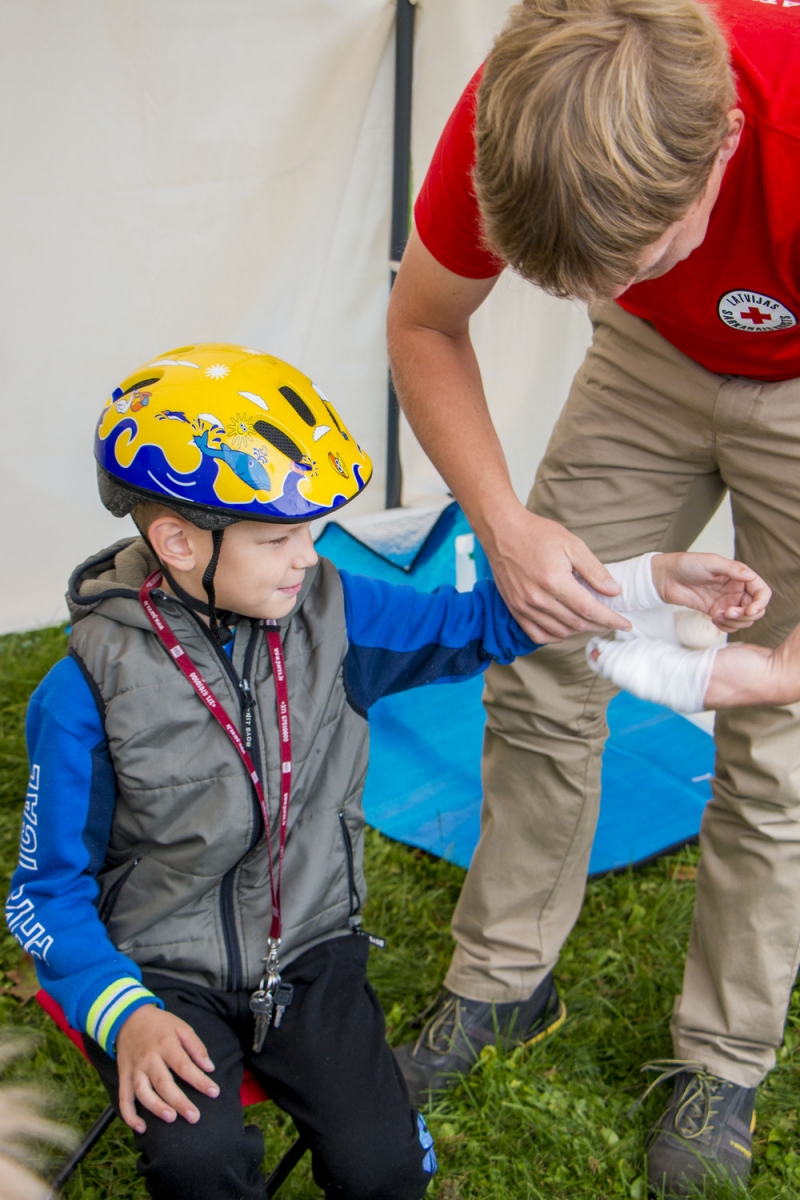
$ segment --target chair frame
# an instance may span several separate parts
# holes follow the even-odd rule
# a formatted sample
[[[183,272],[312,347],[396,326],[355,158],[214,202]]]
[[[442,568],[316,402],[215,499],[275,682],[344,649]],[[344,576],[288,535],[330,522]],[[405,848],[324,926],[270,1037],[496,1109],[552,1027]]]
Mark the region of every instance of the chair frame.
[[[58,1200],[59,1192],[77,1167],[101,1139],[118,1114],[110,1104],[103,1112],[50,1183],[51,1192],[48,1200]],[[266,1179],[266,1196],[272,1198],[304,1155],[308,1144],[299,1135]],[[37,1003],[88,1061],[82,1034],[70,1025],[60,1005],[44,990],[40,989],[36,996]],[[268,1101],[269,1097],[253,1074],[245,1069],[240,1091],[240,1097],[243,1108],[259,1102]]]

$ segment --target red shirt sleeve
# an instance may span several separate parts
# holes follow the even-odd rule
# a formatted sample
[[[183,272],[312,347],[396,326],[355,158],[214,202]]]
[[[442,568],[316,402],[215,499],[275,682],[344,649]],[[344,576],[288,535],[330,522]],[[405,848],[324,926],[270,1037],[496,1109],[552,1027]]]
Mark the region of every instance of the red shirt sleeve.
[[[483,242],[480,215],[471,177],[475,160],[475,128],[477,108],[477,93],[483,70],[482,65],[470,81],[449,118],[438,143],[414,208],[415,225],[423,244],[442,266],[459,276],[475,279],[491,278],[502,272],[507,264],[488,251]]]

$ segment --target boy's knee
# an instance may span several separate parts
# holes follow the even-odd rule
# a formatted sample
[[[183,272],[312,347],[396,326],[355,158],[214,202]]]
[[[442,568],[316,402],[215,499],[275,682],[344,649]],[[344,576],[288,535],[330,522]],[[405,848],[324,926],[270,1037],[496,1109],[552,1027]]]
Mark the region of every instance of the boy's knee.
[[[263,1135],[254,1124],[226,1131],[211,1129],[211,1122],[201,1120],[198,1125],[190,1126],[179,1118],[178,1122],[148,1133],[138,1140],[142,1152],[138,1165],[152,1200],[200,1200],[205,1197],[221,1200],[263,1200],[265,1193],[261,1166],[264,1155]],[[154,1123],[155,1118],[148,1116],[148,1127]]]
[[[348,1200],[421,1200],[436,1170],[436,1161],[432,1138],[422,1118],[414,1113],[414,1136],[394,1139],[380,1138],[373,1144],[341,1144],[333,1154],[325,1153],[324,1168],[314,1171],[316,1181],[335,1194],[347,1195]]]

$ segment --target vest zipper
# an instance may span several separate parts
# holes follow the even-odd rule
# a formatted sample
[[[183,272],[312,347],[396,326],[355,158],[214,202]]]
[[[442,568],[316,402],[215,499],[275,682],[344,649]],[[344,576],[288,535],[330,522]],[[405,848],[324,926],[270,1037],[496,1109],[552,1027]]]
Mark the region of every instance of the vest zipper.
[[[234,902],[234,889],[235,875],[238,863],[223,876],[220,887],[220,908],[223,936],[228,964],[228,990],[234,992],[242,989],[244,985],[243,980],[242,957],[236,925]],[[195,617],[196,622],[222,665],[229,679],[233,684],[240,699],[240,709],[242,702],[242,694],[241,682],[231,661],[226,653],[211,635],[208,629],[202,621]],[[250,791],[255,792],[251,784]]]
[[[224,939],[228,961],[228,990],[233,992],[244,988],[241,952],[237,933],[233,898],[235,873],[238,868],[238,863],[224,875],[220,887],[220,907]]]
[[[262,764],[256,721],[253,719],[256,703],[249,684],[259,636],[262,631],[262,623],[253,624],[245,653],[242,677],[240,681],[240,700],[242,720],[242,732],[244,743],[254,761],[258,766],[266,780],[265,764]],[[251,787],[251,793],[254,811],[253,831],[248,849],[248,853],[254,848],[263,832],[263,818],[255,789]]]
[[[252,694],[249,681],[262,622],[253,624],[245,653],[242,678],[238,676],[230,658],[214,639],[205,623],[187,606],[182,604],[212,648],[239,697],[243,741],[265,779],[267,777],[261,759],[255,721],[252,717],[257,703]],[[223,876],[220,887],[220,909],[223,935],[228,963],[228,991],[238,991],[244,987],[242,956],[235,919],[234,896],[235,874],[240,864],[238,863]],[[254,810],[253,831],[246,854],[250,853],[261,837],[263,822],[257,795],[251,782],[250,789]],[[162,592],[166,599],[181,601]],[[352,863],[352,848],[349,856]]]
[[[234,881],[239,862],[223,876],[220,887],[220,908],[223,936],[228,964],[228,991],[238,991],[244,987],[242,956],[236,925],[234,902]],[[254,723],[252,719],[252,710],[255,705],[246,678],[240,678],[224,650],[212,637],[208,628],[187,606],[183,605],[209,643],[235,688],[240,701],[240,710],[244,726],[243,730],[245,745],[248,745],[248,735],[256,748],[256,753],[251,755],[256,763],[261,766],[254,737]],[[257,842],[261,832],[260,808],[255,790],[251,782],[250,791],[257,815],[247,854]],[[244,667],[246,673],[251,668],[259,626],[254,626],[247,646]]]

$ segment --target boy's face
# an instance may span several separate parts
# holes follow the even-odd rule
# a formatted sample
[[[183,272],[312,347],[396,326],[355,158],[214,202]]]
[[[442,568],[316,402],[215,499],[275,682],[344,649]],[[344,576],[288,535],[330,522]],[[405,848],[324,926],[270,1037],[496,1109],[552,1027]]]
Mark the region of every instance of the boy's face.
[[[243,521],[226,528],[214,580],[217,608],[255,619],[278,619],[291,612],[303,584],[306,570],[318,561],[308,523],[283,524]],[[199,600],[208,600],[201,580],[212,554],[212,537],[209,531],[199,529],[176,515],[158,517],[151,525],[148,536],[157,555],[187,592]]]

